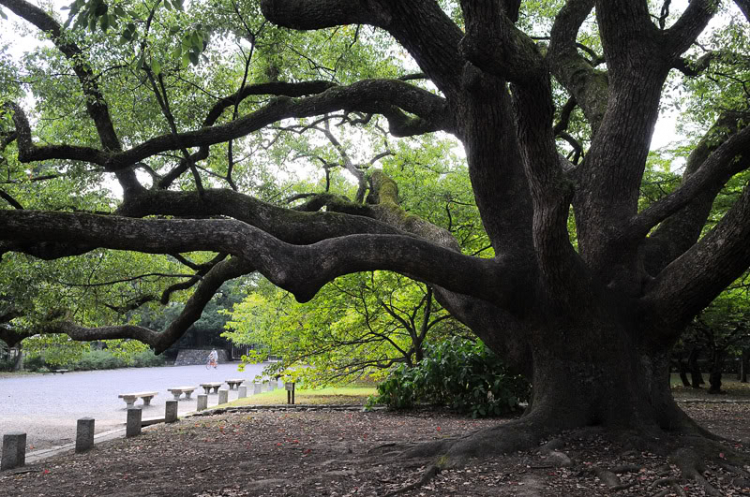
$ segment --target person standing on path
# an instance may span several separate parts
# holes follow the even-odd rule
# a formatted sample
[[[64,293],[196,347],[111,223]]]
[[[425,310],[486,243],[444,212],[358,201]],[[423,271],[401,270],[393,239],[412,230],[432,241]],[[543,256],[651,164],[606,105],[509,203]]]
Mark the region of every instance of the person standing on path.
[[[208,360],[209,366],[214,366],[212,367],[217,368],[218,364],[218,353],[214,348],[210,353],[208,357]]]

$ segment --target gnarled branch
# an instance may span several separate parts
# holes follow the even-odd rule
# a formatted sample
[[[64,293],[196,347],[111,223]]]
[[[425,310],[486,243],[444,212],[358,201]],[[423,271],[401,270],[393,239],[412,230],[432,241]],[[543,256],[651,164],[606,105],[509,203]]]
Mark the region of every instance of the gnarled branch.
[[[353,235],[325,240],[309,245],[290,245],[256,228],[235,220],[142,220],[109,216],[22,211],[0,211],[0,238],[32,243],[49,241],[82,244],[88,246],[153,253],[168,253],[205,250],[226,252],[252,263],[274,284],[293,293],[301,303],[309,301],[325,283],[345,274],[362,271],[380,269],[407,272],[425,281],[437,284],[449,290],[497,302],[501,305],[510,299],[517,284],[516,269],[501,258],[490,260],[468,257],[425,241],[402,235]],[[459,268],[448,273],[442,270],[446,267]]]
[[[556,17],[551,33],[551,39],[546,58],[556,79],[563,85],[579,104],[591,126],[594,133],[598,130],[606,111],[608,96],[608,80],[605,73],[597,70],[582,56],[578,53],[576,41],[578,30],[593,9],[594,0],[569,0]]]

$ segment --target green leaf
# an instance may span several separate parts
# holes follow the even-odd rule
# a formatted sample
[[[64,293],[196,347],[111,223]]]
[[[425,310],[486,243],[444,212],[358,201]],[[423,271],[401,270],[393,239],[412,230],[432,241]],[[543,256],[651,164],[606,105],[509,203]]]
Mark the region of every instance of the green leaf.
[[[108,30],[110,23],[109,16],[107,15],[103,15],[100,17],[100,21],[99,23],[102,31],[106,32]]]
[[[105,15],[108,11],[108,5],[102,2],[96,5],[94,12],[97,17],[100,17]]]

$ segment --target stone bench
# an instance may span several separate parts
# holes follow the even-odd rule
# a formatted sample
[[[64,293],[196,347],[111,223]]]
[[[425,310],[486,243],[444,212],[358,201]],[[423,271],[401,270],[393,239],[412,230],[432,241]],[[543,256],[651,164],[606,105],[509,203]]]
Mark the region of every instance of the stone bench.
[[[218,382],[215,382],[211,383],[201,383],[200,386],[204,389],[204,393],[207,394],[211,393],[211,389],[213,389],[214,393],[218,393],[218,388],[224,383]]]
[[[230,390],[234,390],[239,388],[240,384],[241,384],[246,380],[242,379],[230,379],[225,381],[228,385]]]
[[[143,399],[143,406],[149,406],[152,398],[158,394],[158,392],[140,392],[136,393],[120,394],[118,397],[122,399],[126,402],[128,409],[134,407],[134,402],[139,398]]]
[[[182,387],[175,387],[166,389],[174,395],[174,400],[179,400],[182,393],[185,393],[185,400],[190,400],[192,392],[197,388],[193,386],[184,386]]]
[[[54,369],[50,371],[54,374],[64,374],[70,371],[67,369]]]

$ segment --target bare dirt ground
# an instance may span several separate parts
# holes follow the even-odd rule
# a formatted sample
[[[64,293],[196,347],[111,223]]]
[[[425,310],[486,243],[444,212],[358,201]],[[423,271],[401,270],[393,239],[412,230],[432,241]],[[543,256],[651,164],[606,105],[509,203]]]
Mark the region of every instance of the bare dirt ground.
[[[0,496],[183,496],[212,497],[227,496],[383,496],[418,481],[426,469],[392,457],[374,457],[371,452],[388,444],[425,441],[460,436],[504,420],[473,420],[443,412],[427,411],[405,413],[313,411],[291,412],[262,410],[183,419],[177,424],[154,426],[135,439],[117,440],[100,445],[89,454],[59,456],[19,471],[0,473]],[[398,494],[408,496],[601,496],[609,495],[646,496],[704,496],[703,487],[679,479],[679,471],[662,456],[630,450],[595,434],[584,439],[571,433],[563,435],[564,446],[558,449],[570,456],[571,464],[562,468],[537,451],[520,452],[453,470],[443,470],[422,487]],[[737,441],[726,445],[727,449],[750,453],[750,403],[689,403],[683,407],[693,418],[714,432]],[[744,467],[744,474],[734,474],[716,466],[710,466],[707,478],[723,496],[750,495],[750,467]],[[619,490],[610,489],[600,478],[602,468],[619,473]]]

